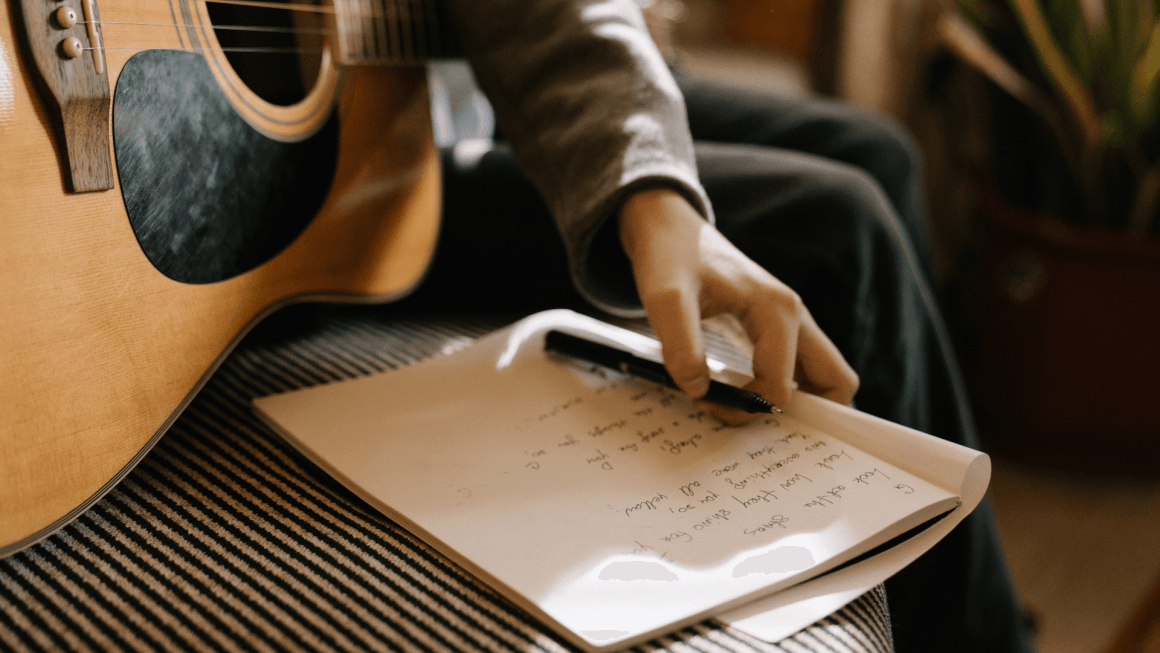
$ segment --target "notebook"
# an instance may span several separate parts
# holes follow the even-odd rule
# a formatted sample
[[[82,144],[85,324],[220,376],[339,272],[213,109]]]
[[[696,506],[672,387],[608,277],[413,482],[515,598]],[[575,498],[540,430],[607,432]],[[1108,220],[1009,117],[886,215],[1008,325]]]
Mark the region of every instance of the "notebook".
[[[727,427],[700,410],[681,392],[543,351],[543,333],[556,328],[659,360],[659,344],[653,339],[567,310],[532,315],[463,349],[390,372],[256,399],[257,412],[302,452],[362,498],[583,649],[600,652],[628,647],[713,616],[771,641],[793,633],[879,583],[930,547],[979,502],[990,477],[987,456],[800,392],[782,414],[763,416],[742,427]],[[743,373],[711,360],[717,379],[743,385]]]

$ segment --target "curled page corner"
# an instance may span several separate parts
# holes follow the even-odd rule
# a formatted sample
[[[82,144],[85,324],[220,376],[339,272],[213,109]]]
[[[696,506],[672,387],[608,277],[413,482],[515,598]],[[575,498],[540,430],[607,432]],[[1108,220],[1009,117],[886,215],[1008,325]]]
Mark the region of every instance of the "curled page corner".
[[[986,454],[923,434],[822,399],[801,393],[794,403],[795,410],[814,423],[853,439],[861,446],[896,460],[891,454],[903,449],[909,449],[909,471],[959,496],[961,504],[934,524],[907,540],[867,559],[719,615],[716,620],[766,642],[775,644],[844,607],[908,565],[936,544],[979,505],[988,487],[991,473],[990,459]]]

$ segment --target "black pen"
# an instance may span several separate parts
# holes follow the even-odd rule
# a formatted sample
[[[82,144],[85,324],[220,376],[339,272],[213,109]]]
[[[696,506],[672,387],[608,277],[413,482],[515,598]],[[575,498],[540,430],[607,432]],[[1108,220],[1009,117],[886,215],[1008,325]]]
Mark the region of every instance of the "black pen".
[[[680,389],[661,363],[636,356],[628,352],[552,329],[545,334],[545,349],[607,367],[675,389]],[[708,392],[703,396],[703,400],[723,406],[742,410],[752,413],[784,412],[757,393],[716,381],[711,379]]]

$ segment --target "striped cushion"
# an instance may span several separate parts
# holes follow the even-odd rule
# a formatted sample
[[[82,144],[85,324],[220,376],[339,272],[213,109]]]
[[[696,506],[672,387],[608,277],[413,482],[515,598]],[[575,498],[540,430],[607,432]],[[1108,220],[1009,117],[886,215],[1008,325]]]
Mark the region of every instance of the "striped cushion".
[[[131,650],[556,651],[572,649],[541,625],[338,485],[265,427],[250,411],[251,397],[392,369],[460,346],[520,316],[469,319],[405,312],[392,308],[307,307],[288,310],[267,321],[234,351],[173,427],[127,478],[92,508],[55,535],[0,562],[0,650]],[[892,651],[884,591],[879,587],[830,617],[777,644],[768,644],[709,620],[638,648],[642,650],[703,651]]]

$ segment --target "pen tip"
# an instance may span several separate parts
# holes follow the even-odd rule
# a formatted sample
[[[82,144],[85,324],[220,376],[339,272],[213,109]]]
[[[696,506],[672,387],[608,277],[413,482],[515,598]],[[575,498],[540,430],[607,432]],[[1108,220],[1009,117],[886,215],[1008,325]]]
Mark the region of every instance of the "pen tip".
[[[754,413],[767,413],[780,412],[782,411],[766,399],[755,392],[751,393],[750,402],[750,407],[749,412]]]
[[[752,410],[749,412],[774,413],[782,414],[784,411],[757,393],[752,393],[751,404]]]

